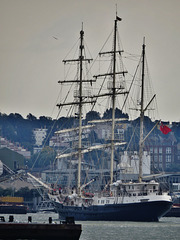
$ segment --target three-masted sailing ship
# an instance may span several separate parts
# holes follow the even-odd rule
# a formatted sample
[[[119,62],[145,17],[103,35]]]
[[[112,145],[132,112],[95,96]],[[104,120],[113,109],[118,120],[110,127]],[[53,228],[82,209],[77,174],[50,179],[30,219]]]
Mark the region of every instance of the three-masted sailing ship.
[[[77,129],[79,133],[79,139],[78,150],[76,153],[64,154],[57,156],[60,158],[69,156],[73,154],[78,155],[78,173],[77,190],[71,196],[69,201],[64,201],[56,196],[51,196],[53,200],[56,210],[59,214],[60,219],[64,219],[67,217],[74,217],[75,220],[85,220],[96,221],[100,220],[105,221],[156,221],[168,212],[172,204],[171,198],[168,193],[160,191],[158,183],[154,181],[146,182],[142,181],[142,164],[144,140],[143,133],[143,125],[144,113],[147,108],[144,104],[143,100],[144,98],[144,73],[145,43],[143,43],[141,60],[142,64],[142,69],[140,111],[140,130],[139,153],[139,177],[138,182],[124,182],[120,180],[113,182],[113,175],[114,151],[115,145],[122,145],[122,142],[116,142],[114,137],[115,121],[115,115],[116,97],[120,94],[129,94],[124,89],[123,85],[117,82],[117,75],[125,75],[127,71],[118,71],[116,68],[116,56],[122,52],[117,49],[117,28],[118,22],[122,20],[117,15],[114,24],[114,37],[113,50],[109,52],[105,52],[100,54],[108,54],[112,56],[112,67],[109,73],[102,75],[97,75],[96,78],[107,75],[111,78],[111,82],[109,85],[110,91],[106,94],[98,94],[88,100],[83,93],[83,84],[88,81],[83,79],[83,61],[91,61],[91,59],[86,59],[83,54],[84,44],[84,31],[80,30],[80,47],[79,45],[80,53],[78,59],[74,60],[78,62],[79,70],[79,77],[76,81],[79,86],[77,97],[75,102],[68,103],[64,103],[57,105],[60,107],[64,105],[76,104],[79,109],[78,111],[79,125]],[[82,154],[88,151],[92,151],[97,148],[94,146],[90,147],[87,149],[82,149],[82,144],[81,139],[83,126],[82,125],[82,106],[87,103],[95,104],[97,98],[108,95],[111,96],[112,106],[112,127],[111,142],[108,144],[111,149],[111,156],[109,193],[100,193],[102,192],[95,193],[91,196],[85,196],[82,194],[81,177],[81,168]],[[104,147],[103,143],[100,147],[100,148]],[[92,83],[93,80],[87,80]]]

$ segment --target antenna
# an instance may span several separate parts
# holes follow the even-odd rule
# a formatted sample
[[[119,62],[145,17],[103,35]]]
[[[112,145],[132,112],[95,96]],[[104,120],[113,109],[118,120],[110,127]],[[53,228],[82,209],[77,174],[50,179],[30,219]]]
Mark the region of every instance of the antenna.
[[[116,6],[116,21],[119,20],[117,21],[122,21],[122,18],[118,17],[117,12],[117,3]]]
[[[117,2],[116,4],[116,18],[117,16]]]
[[[145,37],[143,37],[143,45],[145,45]]]

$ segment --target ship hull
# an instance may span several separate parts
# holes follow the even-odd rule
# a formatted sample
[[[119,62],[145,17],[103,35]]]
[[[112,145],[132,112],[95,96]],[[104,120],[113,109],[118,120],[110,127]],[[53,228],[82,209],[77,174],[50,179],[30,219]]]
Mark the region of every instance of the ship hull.
[[[19,206],[21,205],[0,205],[0,213],[3,214],[26,214],[27,212],[27,207],[23,205]]]
[[[136,221],[157,222],[163,216],[171,209],[172,203],[168,201],[154,201],[150,202],[133,203],[125,204],[117,204],[99,205],[94,205],[87,207],[68,206],[64,206],[64,205],[56,202],[55,205],[56,210],[59,214],[60,219],[65,219],[65,217],[74,217],[75,220],[84,221]]]

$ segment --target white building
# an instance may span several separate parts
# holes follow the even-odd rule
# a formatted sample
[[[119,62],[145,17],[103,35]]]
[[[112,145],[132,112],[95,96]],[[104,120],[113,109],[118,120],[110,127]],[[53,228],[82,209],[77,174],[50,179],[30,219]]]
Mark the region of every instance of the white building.
[[[43,142],[47,135],[47,129],[45,128],[41,129],[43,128],[38,128],[33,130],[33,134],[35,139],[35,145],[39,147],[42,146]]]
[[[139,156],[137,152],[133,152],[132,154],[128,154],[127,150],[126,152],[125,150],[124,155],[121,156],[121,162],[122,163],[118,164],[118,167],[122,172],[132,174],[139,174]],[[149,153],[145,151],[143,152],[142,165],[142,171],[143,175],[149,175],[150,173],[150,154],[147,154]]]

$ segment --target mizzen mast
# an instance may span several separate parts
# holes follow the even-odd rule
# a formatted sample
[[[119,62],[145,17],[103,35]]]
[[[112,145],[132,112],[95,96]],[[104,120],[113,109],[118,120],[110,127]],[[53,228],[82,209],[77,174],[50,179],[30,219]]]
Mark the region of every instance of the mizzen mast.
[[[140,117],[140,132],[139,149],[139,179],[138,179],[140,183],[142,180],[142,164],[143,150],[144,144],[143,135],[144,119],[144,76],[145,60],[145,37],[143,43],[142,48],[142,80],[141,85],[142,83],[141,88],[141,100]]]

